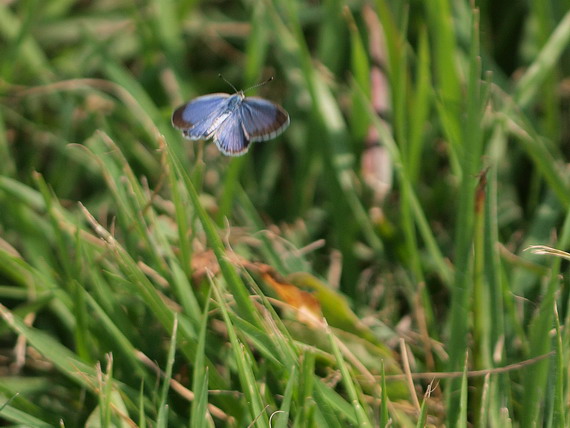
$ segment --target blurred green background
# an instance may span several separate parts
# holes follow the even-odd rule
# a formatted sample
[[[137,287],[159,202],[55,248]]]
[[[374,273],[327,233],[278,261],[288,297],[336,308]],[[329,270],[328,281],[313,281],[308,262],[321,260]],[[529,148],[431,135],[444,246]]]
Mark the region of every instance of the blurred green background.
[[[566,426],[569,419],[568,349],[570,316],[567,265],[558,257],[524,251],[533,244],[567,250],[570,243],[570,185],[567,162],[570,151],[570,0],[481,1],[299,0],[222,1],[126,0],[4,0],[0,2],[0,303],[0,419],[5,426],[232,426],[280,427],[411,426]],[[278,139],[254,144],[243,158],[224,157],[211,142],[188,142],[169,124],[173,109],[193,97],[214,92],[232,92],[219,73],[240,89],[274,76],[273,82],[251,91],[283,106],[291,117],[291,126]]]

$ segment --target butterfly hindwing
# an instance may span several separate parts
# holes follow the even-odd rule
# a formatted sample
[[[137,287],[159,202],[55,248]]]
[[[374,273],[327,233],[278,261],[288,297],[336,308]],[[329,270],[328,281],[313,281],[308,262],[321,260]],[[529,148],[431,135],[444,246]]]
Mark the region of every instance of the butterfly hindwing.
[[[246,153],[249,147],[250,140],[246,136],[240,119],[240,115],[235,112],[222,122],[213,135],[214,141],[220,151],[226,155],[234,156],[238,156]]]
[[[181,106],[175,110],[172,116],[172,123],[174,127],[181,129],[186,137],[192,139],[204,139],[209,138],[219,123],[225,112],[226,112],[230,95],[225,93],[217,93],[199,97]]]
[[[274,138],[283,132],[288,126],[290,121],[289,116],[285,110],[279,106],[267,100],[257,97],[246,97],[243,101],[239,111],[244,130],[251,141],[265,141]]]

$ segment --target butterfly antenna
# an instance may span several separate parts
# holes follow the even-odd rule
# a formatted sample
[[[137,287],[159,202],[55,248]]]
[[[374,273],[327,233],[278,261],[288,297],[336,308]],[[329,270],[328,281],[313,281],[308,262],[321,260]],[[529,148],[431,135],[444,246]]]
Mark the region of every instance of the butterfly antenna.
[[[266,84],[274,80],[274,79],[273,75],[266,80],[259,83],[246,89],[243,91],[244,93],[250,90],[257,88]]]
[[[221,73],[217,75],[220,78],[230,86],[231,86],[236,93],[238,92],[238,91],[234,85],[226,79],[225,79]]]

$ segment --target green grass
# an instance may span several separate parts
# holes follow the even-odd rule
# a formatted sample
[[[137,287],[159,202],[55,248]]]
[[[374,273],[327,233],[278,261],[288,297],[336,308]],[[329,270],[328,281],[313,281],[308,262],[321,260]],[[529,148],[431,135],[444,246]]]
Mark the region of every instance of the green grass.
[[[566,165],[570,140],[570,1],[560,0],[497,3],[435,0],[430,2],[269,0],[232,2],[26,0],[0,3],[0,316],[0,424],[17,427],[319,427],[412,426],[566,427],[570,419],[568,369],[570,297],[565,253],[524,251],[533,244],[566,250],[570,247],[570,179]],[[196,95],[231,90],[217,76],[221,73],[241,89],[275,75],[275,80],[255,92],[284,106],[291,116],[291,127],[276,140],[257,144],[242,158],[223,157],[211,142],[186,142],[170,124],[172,109]]]

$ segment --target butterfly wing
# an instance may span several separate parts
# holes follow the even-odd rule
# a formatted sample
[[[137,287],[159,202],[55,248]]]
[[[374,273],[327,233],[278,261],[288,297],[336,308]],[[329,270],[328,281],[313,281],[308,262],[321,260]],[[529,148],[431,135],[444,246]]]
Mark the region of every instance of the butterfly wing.
[[[230,115],[219,125],[213,136],[214,141],[218,148],[223,154],[231,156],[239,156],[245,154],[248,150],[250,141],[244,131],[241,121],[240,115],[235,113]]]
[[[183,130],[184,136],[192,140],[205,139],[209,138],[225,117],[224,113],[227,111],[230,95],[225,93],[216,93],[198,97],[179,107],[175,110],[172,116],[172,123],[174,127]]]
[[[290,120],[288,113],[280,106],[264,99],[257,97],[246,97],[243,101],[239,111],[241,120],[246,136],[251,141],[265,141],[274,138],[280,134],[288,127]]]

